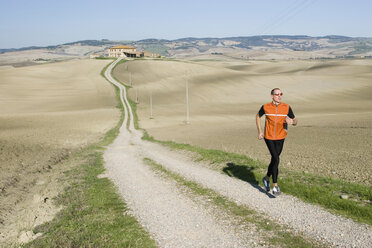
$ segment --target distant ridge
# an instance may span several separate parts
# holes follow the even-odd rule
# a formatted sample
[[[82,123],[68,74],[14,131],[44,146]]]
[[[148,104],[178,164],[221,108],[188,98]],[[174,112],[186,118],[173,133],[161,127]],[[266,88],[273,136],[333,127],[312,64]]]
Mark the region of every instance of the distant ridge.
[[[33,46],[14,49],[0,49],[0,53],[39,49],[63,50],[67,47],[76,46],[88,46],[94,50],[98,51],[102,54],[105,49],[120,44],[124,44],[135,47],[139,50],[144,50],[155,53],[158,53],[164,56],[176,57],[189,55],[194,56],[201,54],[223,55],[234,51],[238,51],[247,58],[252,56],[246,52],[254,50],[263,52],[284,50],[289,51],[299,51],[314,52],[323,51],[320,56],[326,58],[332,58],[339,57],[343,58],[359,56],[372,57],[372,38],[358,37],[351,37],[335,35],[331,35],[315,37],[304,35],[261,35],[259,36],[243,36],[219,38],[210,37],[202,38],[188,37],[172,40],[151,38],[134,41],[112,41],[107,39],[97,40],[84,40],[66,43],[61,45],[41,47],[42,46]]]
[[[262,35],[258,36],[244,36],[228,37],[220,38],[210,37],[202,38],[188,37],[176,39],[175,40],[159,39],[152,38],[135,41],[112,41],[107,39],[97,40],[84,40],[71,42],[58,45],[44,46],[33,46],[18,48],[0,49],[0,52],[20,51],[24,50],[39,49],[53,49],[59,46],[66,45],[78,45],[76,44],[92,46],[112,45],[126,43],[139,43],[137,44],[146,43],[153,43],[176,42],[180,42],[205,41],[209,41],[214,40],[218,41],[223,40],[232,40],[251,41],[251,42],[268,38],[275,39],[291,39],[295,40],[302,39],[320,39],[324,38],[332,40],[336,40],[341,42],[359,40],[364,39],[371,40],[372,38],[364,37],[352,37],[333,35],[321,36],[315,37],[303,35]]]
[[[118,42],[112,41],[105,39],[101,40],[84,40],[66,43],[58,45],[48,46],[34,46],[18,48],[2,49],[0,49],[0,53],[16,51],[20,51],[38,49],[55,49],[62,46],[80,45],[89,46],[98,46],[109,45],[122,44],[122,42]]]

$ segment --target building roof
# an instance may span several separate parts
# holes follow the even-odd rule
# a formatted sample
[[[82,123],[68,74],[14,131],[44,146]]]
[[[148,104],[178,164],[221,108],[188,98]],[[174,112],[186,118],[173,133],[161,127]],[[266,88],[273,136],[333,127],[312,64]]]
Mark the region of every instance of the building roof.
[[[109,49],[136,49],[134,47],[123,45],[119,45],[119,46],[112,47]]]

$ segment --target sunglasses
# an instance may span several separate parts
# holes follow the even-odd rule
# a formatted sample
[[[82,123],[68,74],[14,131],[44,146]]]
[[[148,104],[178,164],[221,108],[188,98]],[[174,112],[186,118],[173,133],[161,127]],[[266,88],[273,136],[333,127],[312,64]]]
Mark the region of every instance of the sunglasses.
[[[283,96],[283,93],[276,93],[278,94],[274,94],[272,95],[279,96]]]

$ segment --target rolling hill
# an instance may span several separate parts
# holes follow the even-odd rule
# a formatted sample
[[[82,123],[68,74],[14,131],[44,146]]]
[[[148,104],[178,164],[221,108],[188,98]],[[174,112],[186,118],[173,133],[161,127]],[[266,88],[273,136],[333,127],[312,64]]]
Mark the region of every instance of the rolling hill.
[[[33,46],[16,49],[0,49],[0,65],[10,65],[39,63],[64,59],[87,57],[94,54],[106,57],[108,48],[119,44],[124,44],[136,47],[139,50],[144,50],[160,54],[165,57],[174,58],[207,59],[220,59],[231,58],[248,60],[253,59],[265,60],[286,59],[324,59],[347,58],[372,58],[372,38],[338,36],[332,35],[328,36],[316,37],[301,35],[294,36],[282,35],[268,35],[264,36],[235,37],[217,38],[195,38],[191,37],[174,40],[158,39],[149,39],[134,41],[111,41],[106,39],[98,40],[83,40],[54,46],[40,47]]]

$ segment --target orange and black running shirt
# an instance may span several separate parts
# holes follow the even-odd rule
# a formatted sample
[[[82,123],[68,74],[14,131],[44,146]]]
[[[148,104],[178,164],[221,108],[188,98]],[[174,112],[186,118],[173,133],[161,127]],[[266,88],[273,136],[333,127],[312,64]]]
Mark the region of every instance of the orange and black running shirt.
[[[264,139],[277,140],[285,139],[287,135],[287,127],[286,118],[287,116],[292,119],[296,117],[295,116],[291,108],[288,104],[282,103],[276,105],[271,102],[263,105],[262,106],[258,113],[261,118],[264,114],[266,118],[265,123]]]

